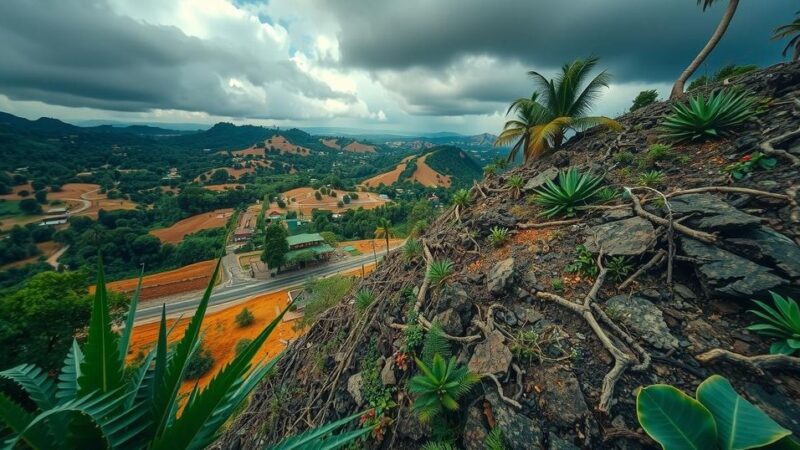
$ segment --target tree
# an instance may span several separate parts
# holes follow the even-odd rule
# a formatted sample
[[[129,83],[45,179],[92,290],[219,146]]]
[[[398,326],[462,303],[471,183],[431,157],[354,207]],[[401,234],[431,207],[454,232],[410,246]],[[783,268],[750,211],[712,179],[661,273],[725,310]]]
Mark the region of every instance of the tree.
[[[273,223],[266,228],[265,235],[265,241],[264,250],[262,254],[261,259],[267,264],[269,268],[279,270],[285,263],[285,256],[289,251],[289,245],[287,239],[287,234],[286,230],[281,224]]]
[[[800,10],[795,14],[798,15],[792,23],[778,27],[774,32],[773,40],[778,40],[792,37],[783,51],[783,56],[786,56],[789,50],[794,46],[794,51],[792,57],[792,61],[797,61],[800,57]]]
[[[536,84],[538,89],[528,98],[521,98],[512,102],[507,113],[516,112],[517,119],[506,122],[503,130],[495,142],[495,146],[504,146],[516,141],[507,160],[512,162],[521,148],[526,161],[537,158],[548,151],[560,148],[563,143],[568,130],[581,131],[599,125],[605,126],[611,129],[621,129],[620,124],[612,119],[602,116],[588,116],[589,111],[603,88],[608,87],[611,76],[604,71],[587,82],[587,77],[598,62],[598,58],[591,57],[584,60],[577,60],[562,67],[562,73],[555,79],[548,79],[536,71],[528,72]]]
[[[246,327],[252,324],[254,320],[254,317],[248,308],[244,307],[235,317],[234,321],[238,327]]]
[[[653,103],[657,100],[658,95],[656,89],[642,91],[636,96],[630,109],[631,112]]]
[[[34,195],[35,199],[38,203],[43,204],[47,203],[47,191],[45,190],[37,190]]]
[[[728,0],[728,6],[716,29],[704,47],[680,75],[674,84],[670,95],[670,99],[681,98],[684,94],[684,89],[686,81],[691,77],[717,45],[726,31],[735,13],[740,0]],[[697,4],[702,5],[703,13],[709,7],[713,5],[717,0],[697,0]]]
[[[378,222],[378,226],[374,233],[376,238],[384,238],[386,243],[386,252],[388,256],[389,250],[389,241],[390,237],[394,235],[391,222],[385,218],[380,218]]]
[[[22,212],[26,214],[38,214],[42,212],[41,205],[34,199],[27,198],[19,201],[19,207]]]
[[[214,184],[223,184],[228,182],[229,178],[229,173],[224,169],[216,169],[212,174],[210,178],[209,183]]]
[[[335,248],[338,244],[338,240],[335,234],[335,233],[328,231],[323,231],[319,233],[320,235],[327,244]]]

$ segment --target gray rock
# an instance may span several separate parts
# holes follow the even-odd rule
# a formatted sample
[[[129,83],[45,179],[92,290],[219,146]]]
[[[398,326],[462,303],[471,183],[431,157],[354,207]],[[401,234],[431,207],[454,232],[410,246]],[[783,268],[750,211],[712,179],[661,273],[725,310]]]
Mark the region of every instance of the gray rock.
[[[467,450],[485,450],[484,442],[488,434],[487,428],[484,424],[483,413],[479,407],[470,407],[467,413],[467,419],[464,427],[463,438],[464,448]]]
[[[518,318],[523,324],[528,325],[534,324],[541,320],[543,316],[540,312],[532,307],[527,306],[519,304],[512,305],[512,309]]]
[[[517,412],[501,400],[495,390],[491,390],[485,395],[486,400],[490,403],[497,427],[502,430],[505,444],[509,450],[528,450],[532,448],[539,448],[543,435],[539,424],[531,418]]]
[[[682,236],[679,240],[681,248],[686,255],[702,261],[696,269],[706,290],[714,294],[737,298],[749,299],[788,284],[788,280],[776,275],[769,269],[718,247],[710,245]]]
[[[688,214],[694,214],[700,217],[688,219],[687,223],[693,227],[708,231],[732,231],[757,227],[761,224],[759,218],[742,212],[715,196],[708,194],[687,194],[670,199],[670,205],[674,213],[683,215]]]
[[[625,219],[635,216],[632,208],[625,208],[623,209],[615,209],[609,210],[603,213],[600,218],[601,222],[603,223]]]
[[[720,346],[720,342],[716,337],[716,332],[710,324],[701,319],[696,319],[689,322],[684,328],[684,333],[692,345],[692,353],[698,353],[703,352]]]
[[[450,308],[438,314],[434,317],[434,321],[438,323],[446,333],[455,336],[460,336],[463,332],[463,325],[460,316],[454,309]]]
[[[421,422],[416,415],[409,410],[401,408],[399,413],[397,429],[400,436],[414,441],[419,441],[429,436],[431,432],[429,424],[424,422]]]
[[[622,321],[633,333],[646,341],[654,347],[663,350],[676,349],[679,343],[677,338],[672,335],[663,317],[663,313],[650,301],[640,297],[619,295],[607,300],[605,311],[614,318]]]
[[[548,367],[531,372],[532,381],[543,389],[539,396],[539,403],[544,414],[556,424],[565,427],[571,427],[577,422],[582,421],[591,414],[581,390],[579,382],[572,371],[558,366],[548,366]]]
[[[697,295],[689,288],[683,284],[675,283],[673,287],[673,292],[684,300],[692,300],[697,299]]]
[[[487,281],[487,288],[491,294],[498,296],[504,293],[510,285],[514,277],[515,271],[514,262],[514,258],[510,257],[495,264],[489,273]]]
[[[795,278],[800,277],[800,247],[787,237],[767,227],[763,226],[757,229],[749,231],[735,238],[725,240],[733,245],[736,250],[750,259],[754,259],[772,264],[791,277]]]
[[[567,440],[560,437],[551,431],[548,435],[550,445],[549,450],[579,450],[580,448]]]
[[[397,382],[394,371],[394,362],[393,358],[388,358],[381,371],[381,379],[384,386],[389,386],[397,384]]]
[[[559,170],[554,167],[549,167],[532,178],[528,180],[523,189],[526,191],[531,191],[536,189],[544,185],[547,180],[553,180],[558,176]]]
[[[347,390],[355,402],[359,407],[363,405],[364,401],[362,394],[363,378],[362,374],[360,372],[353,375],[348,379],[347,384]]]
[[[499,331],[494,331],[487,336],[485,340],[478,344],[468,363],[468,367],[471,372],[478,374],[493,373],[491,374],[504,373],[508,370],[513,356],[511,352],[503,342],[503,336]]]
[[[514,229],[517,223],[517,219],[507,211],[503,209],[489,211],[471,219],[467,224],[469,229],[476,230],[478,233],[478,239],[485,239],[491,232],[491,228],[496,227]]]
[[[588,238],[584,244],[589,251],[596,253],[602,248],[604,254],[608,256],[629,256],[642,254],[652,247],[656,239],[655,231],[650,221],[639,217],[634,217],[627,219],[607,223],[590,228],[588,232]]]

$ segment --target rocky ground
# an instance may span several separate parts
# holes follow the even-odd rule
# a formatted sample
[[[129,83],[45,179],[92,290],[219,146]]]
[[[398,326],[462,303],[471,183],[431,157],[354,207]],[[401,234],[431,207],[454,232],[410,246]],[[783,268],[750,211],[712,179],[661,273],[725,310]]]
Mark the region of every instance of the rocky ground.
[[[501,427],[508,449],[649,448],[656,446],[638,426],[635,410],[636,389],[647,384],[669,383],[689,393],[711,373],[726,376],[737,390],[797,436],[800,432],[800,385],[797,361],[768,363],[739,357],[768,354],[769,341],[744,329],[755,319],[746,311],[771,290],[800,299],[800,209],[797,204],[800,163],[800,64],[774,66],[730,82],[761,96],[763,113],[734,136],[710,143],[675,146],[673,157],[641,167],[637,162],[658,136],[657,124],[670,107],[661,102],[622,117],[623,132],[591,131],[574,137],[560,151],[506,174],[494,175],[474,187],[471,206],[444,215],[422,236],[428,253],[408,262],[396,253],[360,284],[376,293],[378,298],[362,315],[355,312],[349,300],[327,312],[304,337],[293,344],[274,375],[259,388],[246,411],[240,414],[218,444],[223,448],[259,448],[282,437],[369,408],[366,401],[376,398],[376,391],[390,397],[399,406],[382,410],[376,435],[362,444],[366,448],[420,448],[434,431],[411,415],[407,381],[417,370],[403,359],[410,311],[417,310],[423,327],[435,320],[442,325],[460,362],[485,377],[463,401],[451,428],[459,448],[480,449],[490,428]],[[543,182],[569,166],[604,175],[607,186],[632,188],[632,196],[581,210],[575,218],[553,222],[539,216],[541,209],[526,199]],[[757,171],[735,182],[723,168],[758,150],[778,160],[775,169]],[[455,262],[455,273],[441,290],[423,280],[427,263],[446,258]],[[581,244],[595,257],[602,251],[605,267],[595,275],[567,272]],[[490,228],[506,227],[513,232],[507,244],[496,248],[486,243]],[[638,187],[641,171],[661,169],[666,177],[650,189]],[[528,181],[518,199],[505,186],[505,179],[517,173]],[[614,257],[624,257],[628,272],[608,264]]]

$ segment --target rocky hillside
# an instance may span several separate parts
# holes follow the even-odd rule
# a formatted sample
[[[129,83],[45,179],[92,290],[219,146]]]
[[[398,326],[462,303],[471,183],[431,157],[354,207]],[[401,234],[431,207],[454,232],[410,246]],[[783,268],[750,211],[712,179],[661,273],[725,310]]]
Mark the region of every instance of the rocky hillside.
[[[359,313],[349,298],[323,315],[300,340],[292,344],[273,377],[267,379],[218,444],[223,448],[259,448],[284,436],[377,406],[377,417],[364,417],[377,428],[363,448],[418,448],[440,436],[453,440],[455,448],[482,449],[489,430],[500,428],[507,449],[658,448],[642,430],[636,418],[636,393],[640,387],[665,382],[691,394],[712,373],[726,377],[736,390],[782,425],[800,436],[800,359],[787,357],[751,357],[769,354],[770,340],[745,329],[755,321],[753,299],[767,300],[769,290],[800,299],[800,211],[797,194],[800,180],[800,64],[774,66],[729,82],[761,97],[761,114],[731,137],[701,144],[677,145],[657,157],[647,151],[658,138],[657,124],[670,109],[667,103],[654,104],[622,117],[623,132],[591,131],[574,137],[560,151],[511,172],[490,177],[472,189],[472,204],[444,214],[421,237],[424,249],[418,256],[390,255],[358,288],[372,290],[376,299]],[[438,322],[454,357],[482,378],[438,427],[419,421],[411,409],[415,396],[409,392],[409,380],[419,372],[411,356],[420,354],[421,334]],[[575,217],[544,219],[541,206],[527,200],[544,182],[569,167],[603,176],[605,186],[619,192],[628,186],[631,194],[579,209]],[[725,168],[760,150],[776,160],[774,167],[757,169],[737,180]],[[444,259],[454,262],[452,272],[431,282],[425,272]],[[487,239],[493,226],[510,230],[508,240],[492,246]],[[518,174],[527,181],[520,195],[506,187],[507,179]],[[646,175],[656,169],[662,176]]]

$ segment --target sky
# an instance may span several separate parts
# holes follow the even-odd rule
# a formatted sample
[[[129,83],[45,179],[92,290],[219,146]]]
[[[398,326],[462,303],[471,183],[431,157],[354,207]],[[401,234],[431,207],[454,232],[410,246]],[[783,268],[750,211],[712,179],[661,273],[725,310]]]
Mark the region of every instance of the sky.
[[[595,107],[594,114],[614,116],[624,113],[639,90],[657,89],[663,99],[674,79],[704,45],[728,3],[720,0],[704,13],[694,0],[251,0],[1,0],[0,15],[0,110],[29,118],[44,116],[75,122],[88,120],[210,124],[221,121],[262,125],[353,128],[403,132],[450,131],[471,134],[500,131],[509,102],[530,94],[534,86],[526,72],[533,70],[552,77],[565,62],[593,55],[600,57],[599,69],[607,70],[614,79]],[[793,20],[798,0],[742,0],[730,28],[699,74],[711,73],[727,63],[769,65],[781,61],[784,43],[769,40],[773,29]]]

